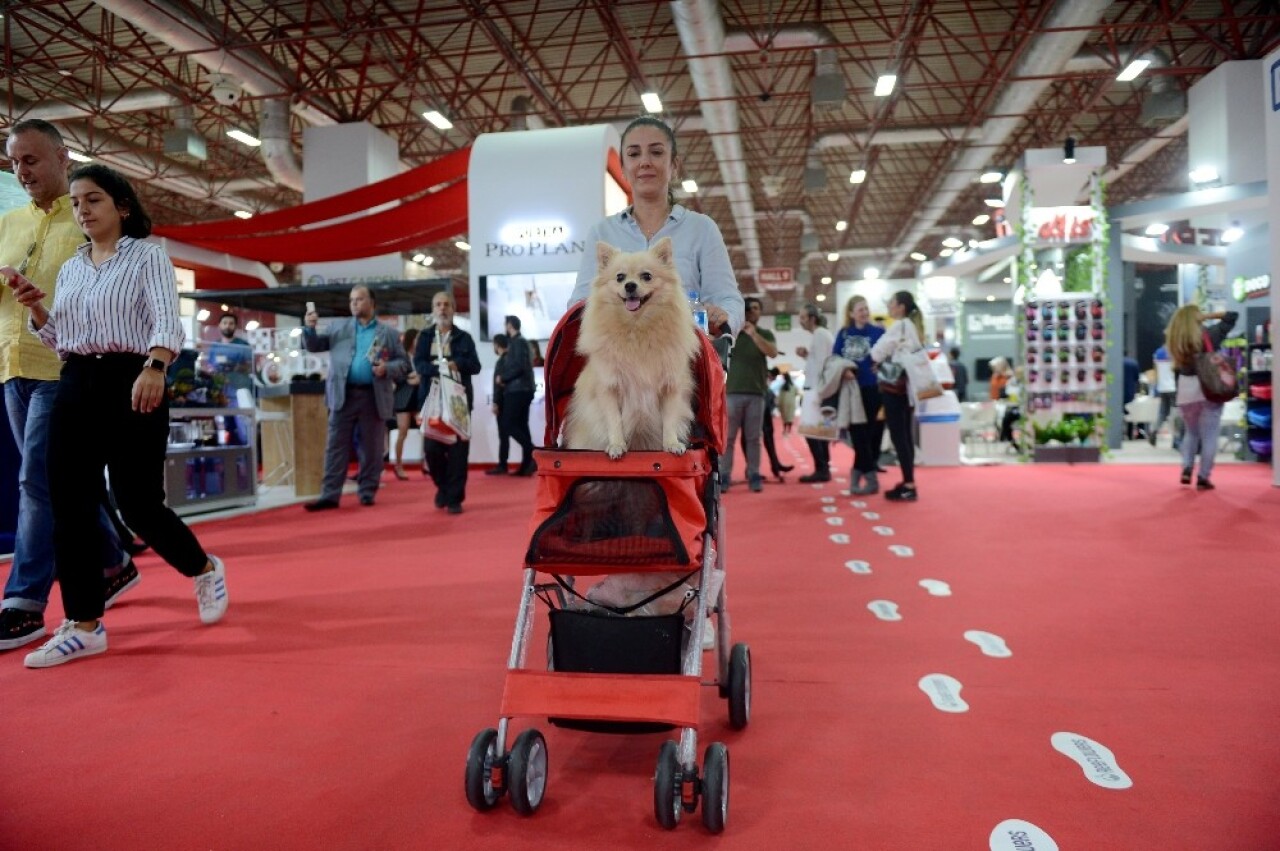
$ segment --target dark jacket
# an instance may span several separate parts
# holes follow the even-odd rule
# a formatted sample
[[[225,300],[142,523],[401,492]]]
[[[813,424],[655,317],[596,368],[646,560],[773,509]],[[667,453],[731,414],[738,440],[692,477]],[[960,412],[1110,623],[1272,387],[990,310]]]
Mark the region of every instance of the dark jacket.
[[[449,336],[450,353],[449,360],[456,370],[466,390],[469,410],[474,407],[474,394],[471,377],[479,373],[481,366],[473,338],[466,332],[454,326]],[[418,337],[412,359],[415,371],[421,376],[425,387],[429,387],[429,382],[439,376],[439,369],[431,354],[431,348],[436,336],[436,329],[432,327],[423,331]]]
[[[509,336],[509,347],[504,361],[497,367],[496,376],[501,378],[504,394],[527,393],[531,395],[535,392],[534,375],[528,341],[519,334]]]

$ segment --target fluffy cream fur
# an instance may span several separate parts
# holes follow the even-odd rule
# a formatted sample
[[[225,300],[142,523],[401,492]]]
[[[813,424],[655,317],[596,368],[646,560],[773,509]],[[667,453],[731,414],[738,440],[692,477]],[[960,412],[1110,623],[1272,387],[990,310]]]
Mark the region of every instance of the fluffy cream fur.
[[[665,450],[679,455],[685,451],[691,426],[694,383],[691,363],[700,345],[683,286],[673,262],[671,240],[665,237],[646,251],[625,253],[603,242],[597,246],[598,268],[587,302],[576,349],[587,359],[571,399],[564,426],[564,441],[566,448],[602,450],[616,460],[628,450]]]

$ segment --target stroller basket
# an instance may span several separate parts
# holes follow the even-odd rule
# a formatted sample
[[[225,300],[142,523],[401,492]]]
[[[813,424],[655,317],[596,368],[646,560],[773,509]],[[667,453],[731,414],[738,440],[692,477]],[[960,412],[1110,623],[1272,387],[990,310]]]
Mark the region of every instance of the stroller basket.
[[[684,614],[679,613],[657,616],[616,617],[553,608],[549,613],[550,619],[552,663],[557,672],[569,672],[632,674],[680,674],[682,645],[686,631]],[[648,733],[671,729],[675,725],[661,722],[616,721],[549,717],[550,723],[560,727],[598,732],[619,733]]]
[[[578,574],[612,572],[618,568],[633,570],[669,570],[673,566],[697,564],[709,518],[703,499],[711,468],[706,452],[694,448],[681,457],[659,452],[632,452],[615,462],[599,451],[539,451],[536,455],[539,467],[537,499],[525,564],[546,572],[556,569]]]

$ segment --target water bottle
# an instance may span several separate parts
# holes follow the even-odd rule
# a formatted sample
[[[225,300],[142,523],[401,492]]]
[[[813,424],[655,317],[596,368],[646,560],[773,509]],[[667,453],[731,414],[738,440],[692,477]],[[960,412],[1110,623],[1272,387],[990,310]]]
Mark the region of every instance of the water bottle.
[[[700,301],[699,295],[696,290],[689,290],[688,297],[695,326],[705,334],[709,334],[708,319],[707,311]]]

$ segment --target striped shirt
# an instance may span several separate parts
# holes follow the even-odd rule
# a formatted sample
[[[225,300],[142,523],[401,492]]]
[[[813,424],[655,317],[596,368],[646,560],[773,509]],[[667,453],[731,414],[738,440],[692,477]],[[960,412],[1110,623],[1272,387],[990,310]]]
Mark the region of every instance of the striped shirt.
[[[58,275],[54,300],[47,322],[36,332],[44,344],[54,349],[63,361],[71,354],[133,353],[146,355],[153,348],[163,348],[175,353],[181,349],[185,336],[179,315],[176,276],[171,261],[159,245],[123,236],[117,243],[117,252],[99,266],[94,265],[90,256],[91,244],[84,244],[62,267]]]

